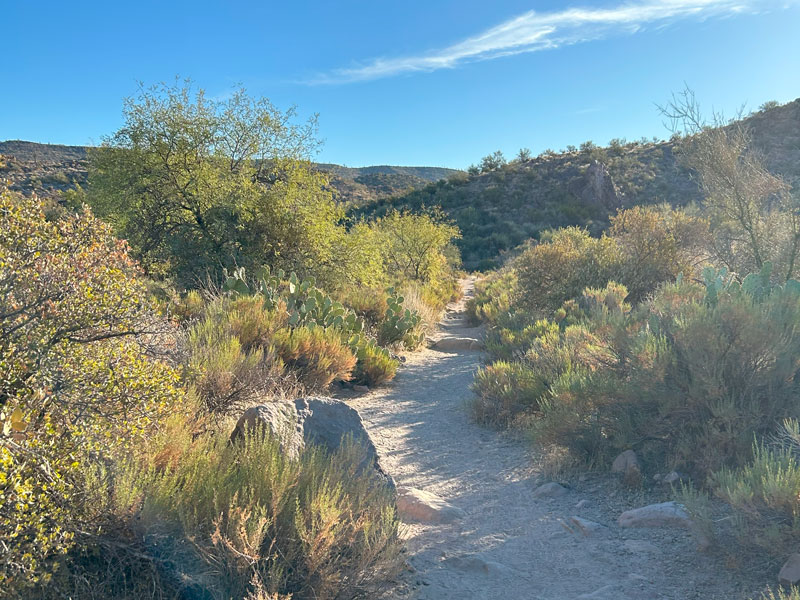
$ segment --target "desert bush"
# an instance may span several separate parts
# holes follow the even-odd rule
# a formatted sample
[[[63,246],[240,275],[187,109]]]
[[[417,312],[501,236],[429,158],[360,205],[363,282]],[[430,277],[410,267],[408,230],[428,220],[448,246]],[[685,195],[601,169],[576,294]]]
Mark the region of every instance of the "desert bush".
[[[147,539],[162,539],[156,552],[179,567],[187,580],[197,583],[213,598],[244,598],[256,593],[290,595],[293,599],[370,597],[399,568],[399,540],[392,492],[376,472],[356,470],[364,450],[348,444],[332,456],[309,447],[298,460],[289,458],[269,436],[249,435],[242,444],[231,445],[223,434],[195,438],[186,435],[164,439],[175,459],[162,470],[130,462],[115,486],[115,502],[139,514],[136,530]]]
[[[341,332],[333,328],[300,326],[292,329],[279,330],[272,339],[277,355],[289,366],[298,372],[300,381],[308,388],[318,390],[327,388],[333,380],[348,381],[358,360],[348,345],[343,341]]]
[[[356,355],[358,359],[353,373],[352,380],[357,383],[372,386],[376,386],[394,379],[398,366],[398,361],[391,356],[388,351],[373,344],[364,344],[357,348]]]
[[[679,210],[673,210],[666,207],[635,207],[620,211],[612,217],[608,235],[618,243],[623,257],[618,272],[614,272],[614,280],[624,284],[629,292],[629,301],[640,302],[663,282],[673,281],[681,274],[686,277],[692,276],[708,254],[706,249],[709,234],[708,223],[703,219],[690,216]]]
[[[475,376],[473,387],[476,396],[471,405],[472,416],[478,423],[506,426],[512,424],[518,415],[535,413],[538,409],[540,401],[547,388],[545,383],[536,371],[525,364],[517,362],[498,361],[479,369]]]
[[[182,323],[189,323],[202,317],[207,303],[198,290],[190,290],[180,296],[176,294],[171,300],[169,304],[169,312]]]
[[[602,287],[618,273],[622,264],[622,256],[619,246],[615,240],[608,237],[594,238],[585,230],[573,227],[551,232],[538,244],[525,251],[515,262],[519,289],[515,304],[524,309],[542,316],[549,316],[566,300],[577,297],[586,287]]]
[[[386,293],[382,288],[375,288],[354,286],[340,291],[336,296],[342,304],[352,309],[358,316],[362,318],[373,327],[377,326],[383,319],[387,310]]]
[[[516,268],[507,267],[490,274],[476,281],[474,296],[467,303],[467,314],[474,323],[485,322],[489,324],[496,324],[500,318],[509,314],[516,299],[518,281]]]
[[[800,446],[800,427],[796,420],[788,420],[783,424],[781,433],[773,438],[772,443],[762,441],[753,444],[753,458],[740,468],[723,468],[711,477],[711,485],[717,495],[734,507],[735,529],[741,547],[753,549],[774,559],[783,559],[795,551],[800,537],[800,524],[797,519],[800,514],[800,464],[797,459]]]
[[[599,314],[595,308],[584,312],[583,325],[599,342],[600,360],[593,365],[582,357],[583,368],[566,371],[550,388],[550,399],[544,404],[543,417],[535,429],[540,436],[603,460],[631,446],[654,465],[683,469],[701,480],[723,466],[741,464],[749,458],[753,436],[768,433],[781,419],[797,416],[797,366],[791,358],[800,348],[795,329],[800,312],[800,284],[769,285],[769,273],[750,276],[740,284],[708,268],[705,288],[683,281],[662,287],[651,300],[630,312]]]
[[[314,389],[323,389],[335,379],[344,380],[353,368],[352,362],[365,361],[355,378],[373,385],[390,380],[396,372],[397,362],[364,331],[364,322],[353,312],[314,286],[313,280],[299,280],[293,272],[286,281],[282,271],[273,274],[266,267],[252,280],[248,281],[244,270],[240,269],[226,279],[224,287],[231,295],[257,314],[265,310],[270,316],[264,326],[279,318],[282,329],[276,331],[272,324],[270,331],[261,336],[261,347],[267,349],[267,340],[276,347],[278,355],[290,369],[298,371],[300,382]],[[419,339],[413,317],[406,318],[405,314],[395,314],[400,308],[395,294],[389,298],[394,308],[384,314],[381,326],[391,317],[397,317],[393,322],[393,330],[400,330],[399,326],[412,325],[402,330],[400,340],[409,339],[409,345]],[[248,329],[251,333],[260,329],[254,325]]]
[[[431,302],[425,287],[415,283],[409,283],[402,287],[401,294],[404,299],[403,305],[414,314],[418,315],[420,320],[417,326],[418,332],[423,336],[435,330],[443,313],[443,306],[441,306],[441,301]],[[447,300],[455,299],[455,291],[453,290]]]

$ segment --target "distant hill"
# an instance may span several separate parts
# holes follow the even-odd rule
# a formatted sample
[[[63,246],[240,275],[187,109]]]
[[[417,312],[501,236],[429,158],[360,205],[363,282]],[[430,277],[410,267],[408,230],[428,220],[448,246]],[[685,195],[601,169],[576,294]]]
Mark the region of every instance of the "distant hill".
[[[87,178],[87,147],[46,144],[18,140],[0,141],[0,179],[9,179],[12,188],[27,193],[34,191],[40,196],[53,197],[77,183],[83,185]],[[378,198],[403,193],[461,172],[453,169],[437,167],[409,167],[384,165],[355,168],[333,164],[321,163],[314,166],[331,174],[331,185],[338,200],[357,206],[373,201]]]
[[[703,199],[691,172],[679,165],[674,154],[675,142],[631,142],[617,141],[606,147],[586,147],[568,152],[548,152],[526,161],[513,161],[494,171],[474,174],[459,173],[411,192],[377,200],[352,208],[353,216],[379,216],[394,208],[415,210],[425,206],[440,206],[461,228],[463,236],[459,243],[465,267],[486,269],[496,266],[502,253],[550,228],[579,224],[597,234],[608,225],[608,219],[618,208],[642,204],[667,203],[680,206]],[[782,175],[800,192],[800,99],[749,115],[744,121],[751,131],[754,145],[765,157],[767,165],[772,171]]]

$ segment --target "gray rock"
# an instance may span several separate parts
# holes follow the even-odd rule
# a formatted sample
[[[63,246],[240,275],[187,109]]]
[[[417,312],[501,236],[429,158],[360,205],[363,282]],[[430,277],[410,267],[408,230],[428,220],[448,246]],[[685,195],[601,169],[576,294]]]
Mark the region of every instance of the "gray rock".
[[[369,393],[370,389],[368,386],[364,385],[353,385],[353,389],[355,392],[362,393]]]
[[[800,554],[795,553],[790,556],[789,557],[782,567],[779,573],[779,584],[788,586],[800,584]]]
[[[575,509],[579,510],[584,508],[590,504],[590,502],[586,499],[582,499],[575,505]]]
[[[619,208],[622,204],[624,197],[615,184],[606,166],[595,160],[586,168],[582,178],[576,180],[569,186],[569,190],[589,205],[599,205],[609,209]]]
[[[400,518],[405,521],[412,521],[437,524],[453,522],[462,519],[465,515],[464,511],[450,504],[434,493],[414,488],[398,487],[396,504]]]
[[[712,540],[708,533],[701,528],[690,516],[683,506],[675,502],[671,501],[630,510],[623,513],[618,520],[618,524],[623,528],[638,527],[670,527],[688,529],[694,536],[700,550],[707,550],[712,544]]]
[[[580,600],[587,600],[591,599],[602,600],[618,600],[620,597],[620,590],[618,586],[613,584],[609,584],[589,593],[583,594],[577,597]]]
[[[262,434],[266,432],[279,440],[282,451],[294,458],[298,457],[305,445],[301,419],[294,402],[281,401],[255,406],[247,409],[239,419],[230,437],[231,442],[240,442],[248,432],[258,432]]]
[[[573,515],[569,520],[569,524],[572,530],[586,537],[604,533],[608,531],[607,527],[599,523]]]
[[[618,524],[622,527],[676,527],[688,529],[692,527],[692,521],[685,508],[676,502],[671,501],[646,506],[624,512],[618,519]]]
[[[556,482],[549,482],[538,487],[533,491],[532,496],[537,499],[553,498],[562,496],[568,492],[568,490]]]
[[[447,558],[444,562],[449,567],[463,571],[481,574],[491,576],[514,577],[519,575],[517,571],[501,563],[487,559],[479,555],[467,555]]]
[[[661,479],[661,482],[666,485],[676,485],[682,482],[687,482],[689,477],[676,471],[672,471]]]
[[[287,402],[276,402],[253,407],[247,410],[240,418],[231,436],[231,442],[238,442],[244,435],[245,431],[259,428],[269,432],[280,440],[282,449],[291,456],[297,456],[306,445],[320,446],[329,452],[336,452],[346,439],[362,448],[363,456],[358,466],[359,471],[369,468],[374,468],[387,479],[388,483],[393,486],[391,479],[380,466],[376,449],[357,411],[342,401],[325,397],[306,397]]]

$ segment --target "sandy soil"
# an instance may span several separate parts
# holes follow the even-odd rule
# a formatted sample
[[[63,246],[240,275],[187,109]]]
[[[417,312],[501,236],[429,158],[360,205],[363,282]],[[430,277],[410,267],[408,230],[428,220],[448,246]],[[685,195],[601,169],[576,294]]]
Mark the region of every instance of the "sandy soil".
[[[427,349],[410,355],[392,385],[347,401],[359,411],[379,451],[383,465],[399,484],[435,493],[467,513],[463,519],[447,525],[404,524],[409,567],[390,594],[393,599],[454,600],[458,599],[553,600],[585,598],[608,599],[743,599],[758,591],[722,565],[718,555],[699,553],[691,536],[682,530],[654,529],[622,529],[615,524],[619,514],[628,508],[669,498],[627,490],[606,474],[588,473],[563,482],[569,491],[559,498],[534,500],[532,490],[547,480],[538,469],[529,443],[471,423],[467,408],[473,374],[484,357],[477,350],[448,353]],[[451,306],[435,337],[450,336],[481,338],[481,330],[467,325],[463,301]],[[573,515],[604,525],[588,535],[570,532],[564,526]],[[463,282],[466,297],[472,294],[472,279]]]

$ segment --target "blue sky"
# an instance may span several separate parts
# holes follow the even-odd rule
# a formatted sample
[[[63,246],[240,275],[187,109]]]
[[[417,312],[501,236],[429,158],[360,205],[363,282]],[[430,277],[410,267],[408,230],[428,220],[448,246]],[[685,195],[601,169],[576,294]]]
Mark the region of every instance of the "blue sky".
[[[788,101],[800,96],[800,0],[634,0],[626,1],[412,0],[306,1],[82,2],[1,0],[4,33],[0,37],[0,138],[71,144],[94,144],[121,126],[122,98],[136,93],[138,80],[149,84],[189,76],[210,95],[222,97],[241,84],[252,94],[267,96],[282,109],[296,104],[300,115],[319,113],[323,147],[316,160],[358,166],[373,164],[430,165],[463,168],[498,148],[511,157],[522,146],[537,152],[590,140],[603,144],[614,137],[668,136],[655,106],[688,83],[705,106],[732,112],[743,103],[753,110],[766,100]]]

